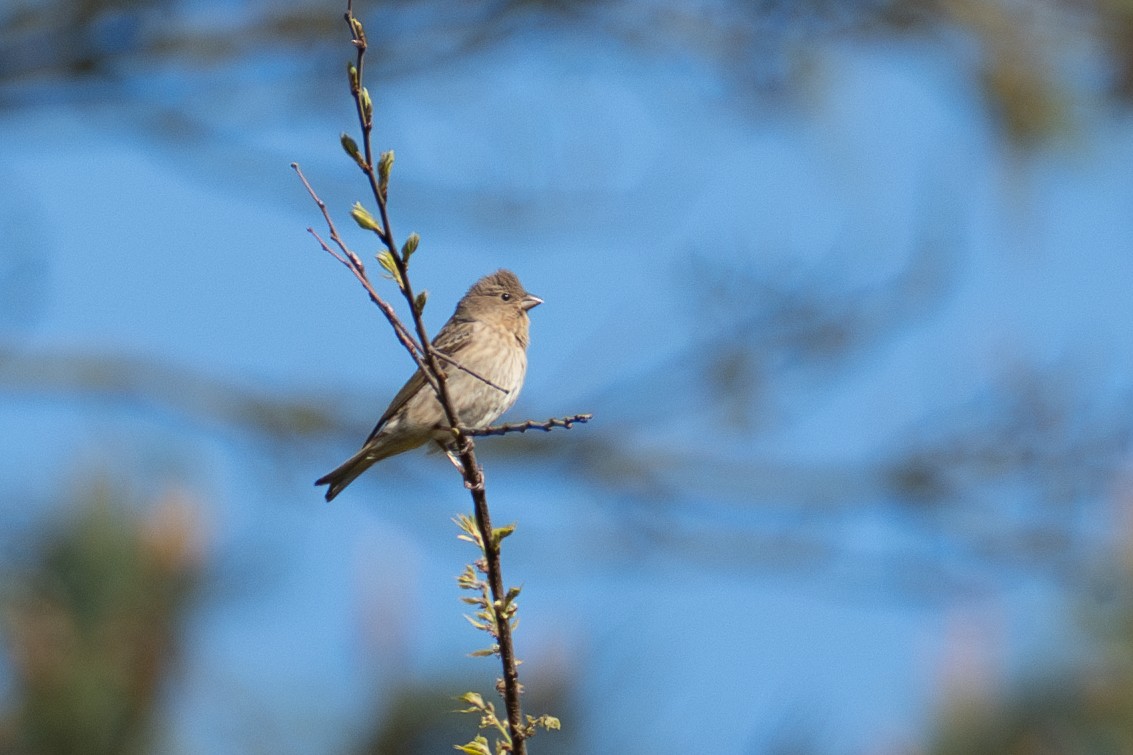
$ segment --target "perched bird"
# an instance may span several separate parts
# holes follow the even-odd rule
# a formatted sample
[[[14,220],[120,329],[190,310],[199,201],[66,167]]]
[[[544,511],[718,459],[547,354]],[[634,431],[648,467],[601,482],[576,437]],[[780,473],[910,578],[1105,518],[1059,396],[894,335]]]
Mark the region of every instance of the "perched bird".
[[[515,274],[507,270],[500,270],[477,281],[458,303],[455,312],[434,338],[432,345],[444,358],[438,357],[439,366],[445,374],[449,395],[461,426],[469,428],[485,428],[513,405],[523,384],[526,370],[526,350],[529,340],[529,310],[542,303],[541,299],[526,292]],[[432,439],[445,448],[451,437],[443,410],[430,383],[419,369],[395,396],[360,450],[335,470],[316,481],[316,485],[327,485],[326,500],[330,501],[363,472],[378,461],[421,446]]]

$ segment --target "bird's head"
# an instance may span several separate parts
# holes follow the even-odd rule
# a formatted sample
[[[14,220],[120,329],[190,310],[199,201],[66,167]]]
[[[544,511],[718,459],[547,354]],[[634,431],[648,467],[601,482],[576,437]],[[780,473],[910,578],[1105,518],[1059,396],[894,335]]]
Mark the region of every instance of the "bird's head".
[[[515,274],[508,270],[500,270],[478,280],[469,290],[458,304],[457,315],[464,318],[482,321],[513,332],[523,345],[527,346],[529,321],[527,312],[542,303],[541,299],[527,292]]]

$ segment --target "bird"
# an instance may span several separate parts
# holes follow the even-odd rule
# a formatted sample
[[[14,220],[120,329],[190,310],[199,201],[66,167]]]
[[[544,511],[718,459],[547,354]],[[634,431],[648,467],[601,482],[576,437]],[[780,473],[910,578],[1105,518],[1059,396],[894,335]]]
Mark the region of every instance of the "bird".
[[[432,348],[439,354],[438,365],[444,374],[452,407],[462,427],[477,429],[487,427],[514,404],[523,385],[527,364],[526,351],[529,341],[529,311],[544,301],[527,292],[513,271],[501,269],[478,280],[459,301],[453,314],[433,339]],[[419,447],[432,440],[449,454],[452,436],[442,407],[431,384],[419,368],[396,394],[359,451],[334,470],[317,480],[315,486],[326,485],[325,497],[328,502],[376,462]]]

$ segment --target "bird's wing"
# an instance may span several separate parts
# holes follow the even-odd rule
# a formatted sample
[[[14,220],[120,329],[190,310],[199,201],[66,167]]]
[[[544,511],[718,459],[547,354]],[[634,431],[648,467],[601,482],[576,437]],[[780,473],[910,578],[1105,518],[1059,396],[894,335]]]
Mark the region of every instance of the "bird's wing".
[[[397,393],[367,439],[367,443],[374,440],[388,420],[392,417],[415,395],[422,389],[432,390],[420,369],[418,369]],[[461,322],[452,317],[442,328],[433,340],[433,348],[453,358],[471,342],[471,328],[459,326]],[[445,369],[446,363],[439,359],[441,370]]]
[[[432,345],[434,349],[455,358],[456,354],[465,348],[471,342],[473,331],[473,321],[466,319],[459,319],[454,315],[441,329],[433,340]]]

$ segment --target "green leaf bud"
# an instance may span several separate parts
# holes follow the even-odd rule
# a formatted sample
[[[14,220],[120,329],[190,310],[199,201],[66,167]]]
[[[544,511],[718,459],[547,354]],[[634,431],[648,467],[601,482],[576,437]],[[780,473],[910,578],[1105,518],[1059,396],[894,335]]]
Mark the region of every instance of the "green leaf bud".
[[[383,198],[387,195],[388,185],[391,171],[395,156],[393,149],[381,153],[378,166],[379,182],[379,187]]]
[[[373,216],[360,202],[356,202],[351,209],[351,216],[360,228],[377,232],[380,236],[382,229],[378,222]]]
[[[399,271],[391,253],[387,249],[377,254],[377,260],[381,266],[386,272],[389,278],[395,281],[399,287],[404,288]]]
[[[420,239],[419,234],[415,233],[410,233],[402,247],[402,257],[407,263],[411,256],[417,249]]]

